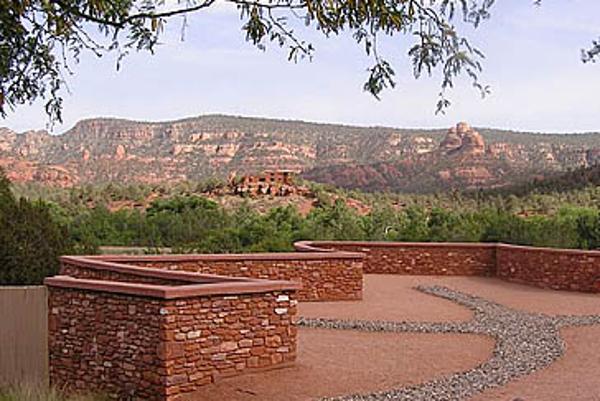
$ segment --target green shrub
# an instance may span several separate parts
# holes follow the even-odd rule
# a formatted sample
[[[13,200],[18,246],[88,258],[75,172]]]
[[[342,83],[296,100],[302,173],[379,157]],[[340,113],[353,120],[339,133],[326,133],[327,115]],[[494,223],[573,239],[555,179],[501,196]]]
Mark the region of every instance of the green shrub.
[[[0,285],[28,285],[41,284],[45,277],[56,274],[59,268],[59,256],[70,252],[69,236],[66,230],[54,222],[49,207],[41,201],[32,202],[23,198],[16,200],[10,191],[10,184],[0,169]]]
[[[579,247],[586,249],[600,249],[600,213],[596,213],[596,215],[588,215],[580,216],[577,220],[577,231],[579,235]]]

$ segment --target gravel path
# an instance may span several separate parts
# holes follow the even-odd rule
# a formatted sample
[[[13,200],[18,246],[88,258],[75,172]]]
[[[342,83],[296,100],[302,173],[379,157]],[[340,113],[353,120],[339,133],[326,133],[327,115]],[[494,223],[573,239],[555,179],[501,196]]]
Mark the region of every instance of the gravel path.
[[[487,300],[440,286],[420,286],[415,288],[424,293],[450,300],[473,311],[474,319],[467,322],[396,322],[328,319],[318,318],[300,318],[298,323],[301,327],[382,332],[445,333],[465,333],[491,336],[497,341],[492,358],[474,369],[427,382],[419,385],[368,394],[359,394],[322,399],[340,401],[380,401],[387,400],[436,401],[465,400],[488,389],[503,386],[512,380],[529,374],[548,366],[562,356],[565,347],[559,333],[560,327],[600,325],[600,315],[582,316],[550,316],[538,313],[531,313],[515,310]]]

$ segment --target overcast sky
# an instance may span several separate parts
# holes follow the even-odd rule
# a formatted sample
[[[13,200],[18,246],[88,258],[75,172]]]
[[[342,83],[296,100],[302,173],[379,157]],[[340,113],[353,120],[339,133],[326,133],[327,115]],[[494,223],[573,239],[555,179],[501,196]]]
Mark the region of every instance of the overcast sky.
[[[579,52],[600,36],[600,0],[545,0],[542,7],[533,6],[530,0],[498,0],[492,11],[492,18],[475,31],[465,31],[486,55],[482,80],[491,86],[492,94],[483,101],[466,80],[449,94],[453,104],[444,116],[434,114],[439,86],[437,78],[414,80],[406,54],[406,38],[399,37],[385,44],[383,51],[396,66],[398,87],[383,94],[380,102],[361,90],[370,61],[348,37],[326,39],[310,31],[297,32],[310,40],[316,48],[315,60],[295,64],[288,62],[286,51],[272,46],[264,53],[245,42],[237,12],[224,7],[196,14],[189,19],[184,42],[180,40],[181,19],[172,20],[160,47],[155,55],[135,54],[126,59],[120,71],[116,71],[114,58],[84,57],[68,80],[71,93],[65,96],[64,123],[54,127],[54,133],[61,133],[83,118],[105,116],[154,121],[176,119],[210,113],[267,117],[362,125],[380,125],[400,127],[446,127],[462,120],[480,126],[547,132],[600,131],[600,64],[582,64]],[[46,128],[47,119],[40,104],[19,108],[0,124],[18,131]]]

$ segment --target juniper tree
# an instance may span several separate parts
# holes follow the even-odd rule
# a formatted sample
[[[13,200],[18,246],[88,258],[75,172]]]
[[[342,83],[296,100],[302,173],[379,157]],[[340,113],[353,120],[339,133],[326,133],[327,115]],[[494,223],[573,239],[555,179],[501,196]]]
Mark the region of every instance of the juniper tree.
[[[40,284],[44,277],[57,273],[59,266],[59,256],[69,252],[69,239],[66,230],[53,221],[48,206],[40,201],[32,202],[22,198],[17,200],[11,193],[10,184],[2,169],[0,169],[0,285]]]

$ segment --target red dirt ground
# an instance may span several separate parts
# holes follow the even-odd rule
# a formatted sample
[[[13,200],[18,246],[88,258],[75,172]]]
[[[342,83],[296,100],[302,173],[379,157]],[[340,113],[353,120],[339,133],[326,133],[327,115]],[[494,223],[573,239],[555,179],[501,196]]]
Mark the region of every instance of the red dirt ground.
[[[365,275],[362,301],[340,302],[325,302],[299,303],[299,315],[306,317],[319,317],[343,319],[402,321],[466,321],[472,318],[471,311],[452,302],[435,297],[413,290],[415,285],[432,283],[431,278],[420,276],[373,275]]]
[[[593,314],[600,315],[600,295],[598,294],[543,289],[530,286],[511,283],[495,278],[471,277],[458,277],[454,278],[439,278],[433,281],[451,288],[488,299],[509,307],[530,312],[538,312],[551,315],[566,314],[580,315]]]
[[[473,316],[470,311],[452,302],[418,292],[412,289],[418,285],[441,285],[494,301],[509,307],[531,312],[539,312],[551,315],[564,314],[582,315],[589,314],[600,314],[600,295],[574,292],[549,290],[511,283],[495,278],[471,277],[376,275],[365,275],[363,301],[343,302],[303,303],[299,304],[299,315],[309,317],[322,317],[347,319],[402,321],[461,321],[468,320]]]
[[[223,379],[216,384],[205,387],[194,395],[193,400],[198,401],[283,401],[296,401],[313,400],[323,397],[377,391],[421,382],[444,374],[471,369],[491,356],[494,343],[489,337],[473,335],[370,333],[334,330],[300,329],[299,334],[300,348],[297,362],[293,367]]]
[[[297,363],[294,367],[226,379],[206,387],[193,398],[198,401],[250,401],[309,400],[326,396],[371,392],[421,382],[440,375],[470,369],[490,356],[494,341],[484,336],[381,333],[364,333],[348,331],[301,329],[299,336],[300,345]],[[455,321],[469,320],[472,315],[470,311],[451,302],[415,291],[413,287],[420,284],[432,285],[437,284],[483,297],[513,308],[549,314],[600,314],[600,295],[546,290],[509,283],[494,278],[376,275],[365,275],[364,301],[355,302],[301,303],[298,310],[301,316],[352,319],[402,321]],[[504,387],[483,393],[469,401],[511,401],[518,398],[528,401],[600,401],[600,327],[565,328],[561,333],[567,346],[565,355],[550,367],[511,383]]]

